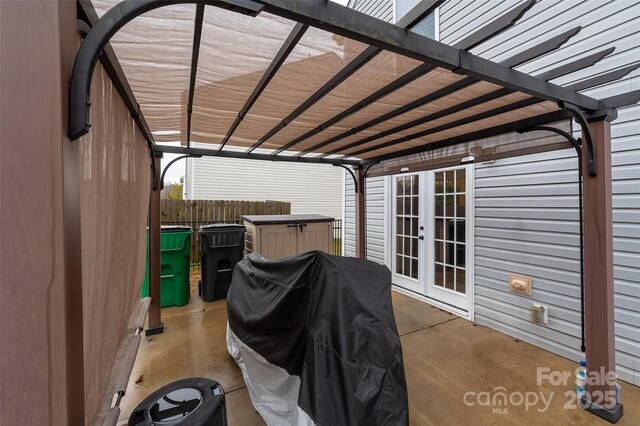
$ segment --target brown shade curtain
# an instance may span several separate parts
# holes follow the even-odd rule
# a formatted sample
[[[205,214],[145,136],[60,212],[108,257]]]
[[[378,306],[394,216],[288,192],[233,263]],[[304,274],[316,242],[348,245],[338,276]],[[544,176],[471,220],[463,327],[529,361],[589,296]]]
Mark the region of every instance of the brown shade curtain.
[[[498,96],[492,96],[501,86],[483,81],[474,81],[399,114],[394,111],[468,77],[434,66],[430,71],[291,146],[288,153],[311,150],[307,155],[333,154],[364,159],[370,159],[525,118],[559,110],[555,103],[538,101],[526,93],[506,91]],[[367,49],[368,45],[309,26],[251,108],[228,139],[225,149],[246,150],[260,140],[261,153],[280,149],[423,64],[419,61],[388,51],[378,50],[350,75],[298,114],[289,115]],[[294,22],[262,11],[257,17],[249,17],[215,7],[205,7],[195,85],[190,141],[210,144],[213,150],[219,147],[251,94],[294,27]],[[188,100],[196,6],[188,3],[156,9],[135,19],[115,34],[111,43],[157,142],[187,141]],[[438,130],[438,126],[518,103],[524,104],[500,115],[483,117],[459,126]],[[488,97],[473,105],[399,131],[395,128],[484,96]],[[119,0],[93,0],[99,16],[117,4]],[[278,125],[282,127],[267,138],[263,137]],[[423,136],[413,137],[416,132],[424,132],[437,129]],[[370,123],[388,113],[388,119]]]

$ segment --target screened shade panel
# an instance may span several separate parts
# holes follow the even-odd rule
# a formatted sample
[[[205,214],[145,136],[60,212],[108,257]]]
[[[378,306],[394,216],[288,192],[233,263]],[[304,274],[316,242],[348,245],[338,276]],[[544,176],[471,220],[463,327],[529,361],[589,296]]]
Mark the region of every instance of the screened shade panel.
[[[372,166],[367,175],[372,176],[377,176],[436,169],[455,166],[460,164],[463,158],[473,156],[476,162],[485,162],[513,156],[530,154],[560,149],[572,148],[571,144],[562,136],[544,131],[534,131],[523,133],[506,133],[501,135],[464,142],[447,146],[439,147],[432,150],[384,161]],[[571,133],[571,122],[566,120],[549,123],[553,127]]]
[[[191,141],[210,145],[212,150],[222,149],[249,152],[259,147],[259,152],[317,158],[355,158],[368,160],[436,142],[559,110],[556,104],[521,92],[504,89],[501,85],[472,78],[435,65],[427,67],[421,61],[309,26],[302,33],[252,104],[246,104],[293,33],[296,22],[262,11],[255,18],[209,5],[205,7],[191,114],[189,100],[196,6],[188,4],[160,8],[146,13],[127,24],[114,35],[111,43],[154,137],[157,142]],[[118,4],[120,0],[92,0],[99,17]],[[374,100],[363,104],[363,100],[375,95]],[[190,115],[190,135],[187,139]]]

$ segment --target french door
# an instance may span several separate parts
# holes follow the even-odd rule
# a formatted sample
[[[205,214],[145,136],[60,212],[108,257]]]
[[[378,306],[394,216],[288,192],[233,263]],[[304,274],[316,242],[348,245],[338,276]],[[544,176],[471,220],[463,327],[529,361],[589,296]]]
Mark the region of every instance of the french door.
[[[473,290],[472,260],[473,216],[473,165],[467,165],[453,168],[393,176],[393,189],[391,263],[394,285],[426,298],[437,305],[471,318]]]

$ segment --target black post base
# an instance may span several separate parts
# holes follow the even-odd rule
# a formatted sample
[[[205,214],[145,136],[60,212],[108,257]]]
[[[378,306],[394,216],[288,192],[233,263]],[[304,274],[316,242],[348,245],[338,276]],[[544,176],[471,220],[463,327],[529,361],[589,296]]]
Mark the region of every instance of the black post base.
[[[610,409],[602,407],[596,404],[591,402],[584,396],[581,400],[581,405],[585,410],[594,414],[613,424],[617,423],[623,416],[623,405],[620,403],[616,403],[615,407]]]
[[[164,329],[164,323],[161,322],[160,327],[148,328],[145,330],[145,335],[148,336],[150,336],[163,333]]]

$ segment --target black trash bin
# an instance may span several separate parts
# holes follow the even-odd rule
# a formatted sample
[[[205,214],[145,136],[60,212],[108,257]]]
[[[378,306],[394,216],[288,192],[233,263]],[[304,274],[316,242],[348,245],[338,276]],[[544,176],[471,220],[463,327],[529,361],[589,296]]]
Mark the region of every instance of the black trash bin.
[[[203,300],[209,302],[226,298],[230,284],[234,267],[244,257],[244,242],[245,226],[233,224],[214,224],[200,227],[202,274],[199,288],[199,292]]]
[[[226,426],[227,422],[224,389],[215,381],[210,379],[197,377],[180,380],[169,384],[153,393],[138,405],[131,415],[128,422],[128,426],[149,425],[163,425]]]

